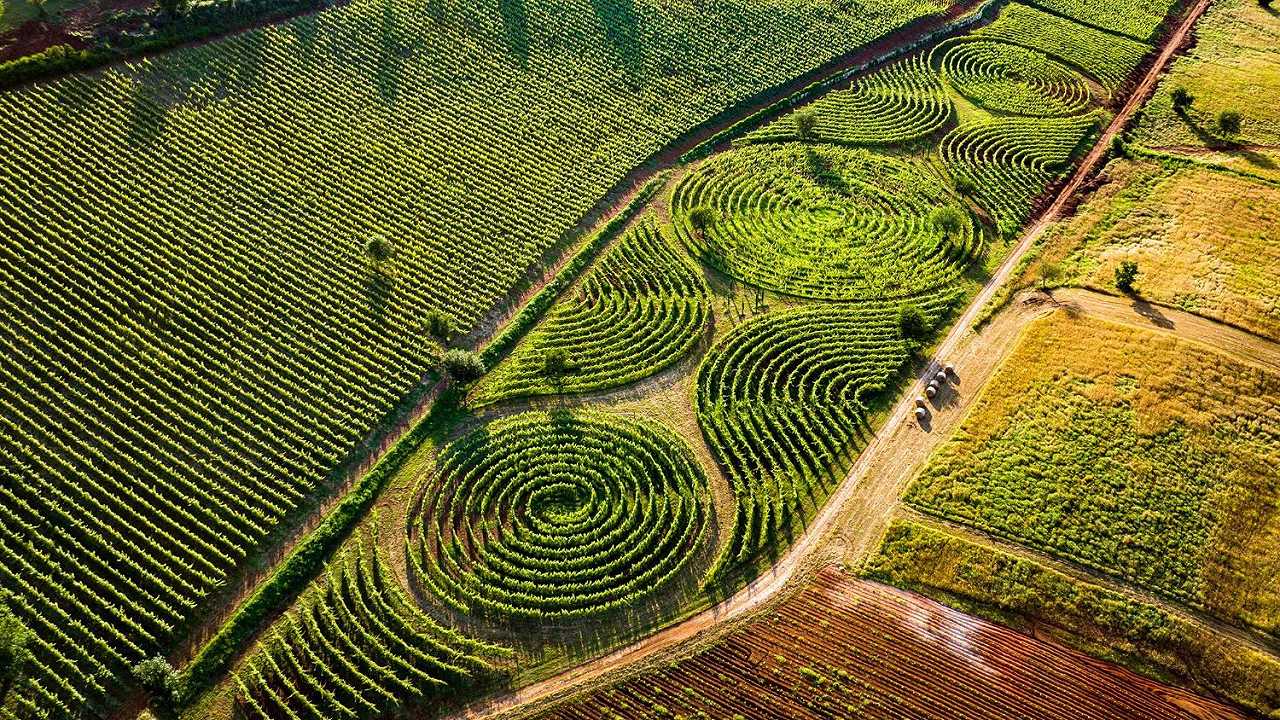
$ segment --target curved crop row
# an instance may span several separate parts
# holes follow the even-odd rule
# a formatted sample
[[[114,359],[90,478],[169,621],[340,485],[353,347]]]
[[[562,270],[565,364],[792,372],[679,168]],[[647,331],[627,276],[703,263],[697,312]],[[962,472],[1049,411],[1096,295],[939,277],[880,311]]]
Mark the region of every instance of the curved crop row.
[[[246,720],[268,719],[317,720],[385,717],[408,705],[442,697],[495,672],[494,660],[508,651],[468,639],[438,624],[412,604],[385,568],[373,538],[363,538],[330,566],[327,576],[303,602],[273,627],[262,648],[236,672],[238,715]]]
[[[684,355],[700,337],[707,321],[706,284],[700,273],[678,254],[648,217],[617,243],[583,279],[573,298],[559,303],[543,322],[483,381],[474,398],[480,404],[513,397],[584,391],[620,385],[650,375]],[[552,350],[563,352],[567,367],[548,371],[547,356]]]
[[[1075,114],[1086,108],[1091,100],[1089,88],[1083,77],[1070,68],[1051,59],[1040,51],[1006,43],[966,39],[953,43],[940,45],[933,53],[942,52],[940,67],[943,76],[957,91],[976,104],[989,110],[1023,115],[1058,116]]]
[[[1090,115],[1066,118],[1004,118],[957,127],[943,139],[939,152],[944,164],[957,180],[965,180],[972,186],[974,199],[990,214],[1002,234],[1012,234],[1025,221],[1031,211],[1033,202],[1057,178],[1098,122],[1097,115]]]
[[[905,362],[914,342],[901,336],[897,320],[900,306],[894,302],[847,305],[814,305],[795,311],[765,315],[736,329],[712,349],[698,372],[696,412],[709,446],[729,477],[737,505],[733,534],[708,577],[713,579],[764,552],[781,550],[790,539],[790,533],[820,506],[870,432],[866,418],[868,407]],[[933,318],[941,315],[949,298],[938,296],[913,302]]]
[[[1057,14],[1089,25],[1144,41],[1151,41],[1173,4],[1173,0],[1156,0],[1149,2],[1142,0],[1115,0],[1111,2],[1098,2],[1094,0],[1028,0],[1033,4]]]
[[[1082,70],[1096,79],[1111,94],[1118,90],[1152,49],[1150,45],[1080,24],[1067,19],[1018,3],[1012,3],[1003,10],[995,22],[976,31],[973,36],[1034,49]]]
[[[951,117],[952,105],[937,75],[929,67],[923,54],[877,71],[856,81],[848,90],[831,92],[799,111],[811,114],[815,124],[806,137],[801,138],[793,113],[747,135],[743,140],[750,142],[786,141],[801,139],[861,145],[886,145],[906,142],[927,136],[940,128]]]
[[[919,164],[839,146],[791,145],[748,145],[712,158],[685,177],[674,191],[672,210],[676,231],[696,255],[711,265],[747,283],[793,295],[840,300],[910,296],[944,286],[958,276],[980,247],[978,234],[967,215],[956,228],[944,229],[931,219],[934,210],[951,202],[940,182]]]
[[[444,448],[425,489],[420,517],[409,536],[415,574],[426,589],[460,612],[523,618],[582,617],[627,607],[660,588],[685,567],[703,541],[707,524],[709,495],[704,474],[684,442],[656,424],[596,413],[527,413],[495,421]]]

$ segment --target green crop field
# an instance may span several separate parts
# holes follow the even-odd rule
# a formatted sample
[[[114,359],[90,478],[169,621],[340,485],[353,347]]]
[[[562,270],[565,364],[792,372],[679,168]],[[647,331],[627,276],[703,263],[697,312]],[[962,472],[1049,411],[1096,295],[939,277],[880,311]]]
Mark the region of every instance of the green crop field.
[[[1280,566],[1272,549],[1280,535],[1279,488],[1271,471],[1280,457],[1280,417],[1273,399],[1280,390],[1280,375],[1238,361],[1203,346],[1097,320],[1074,320],[1060,314],[1032,325],[983,392],[956,435],[937,452],[909,490],[904,500],[919,510],[973,526],[1124,579],[1161,594],[1193,604],[1226,619],[1273,632],[1280,626]]]
[[[1153,47],[1164,9],[1060,2],[954,7],[940,0],[499,0],[495,4],[354,0],[286,21],[0,94],[0,720],[429,717],[564,671],[734,593],[789,548],[823,507],[942,332],[1014,246],[1010,242],[1093,140]],[[1199,562],[1211,546],[1244,563],[1258,551],[1207,512],[1165,545],[1119,555],[1070,537],[1091,563],[1120,575],[1144,570],[1151,587],[1264,629],[1275,619],[1270,591],[1234,575],[1219,596],[1206,590],[1227,569]],[[1191,424],[1152,446],[1153,457],[1196,470],[1198,496],[1168,496],[1160,517],[1229,502],[1231,452]],[[1221,413],[1222,426],[1272,453],[1269,420],[1246,422]],[[920,506],[958,515],[959,499],[920,483],[912,496]],[[1106,431],[1131,440],[1123,408],[1095,408]],[[911,24],[899,45],[878,40]]]

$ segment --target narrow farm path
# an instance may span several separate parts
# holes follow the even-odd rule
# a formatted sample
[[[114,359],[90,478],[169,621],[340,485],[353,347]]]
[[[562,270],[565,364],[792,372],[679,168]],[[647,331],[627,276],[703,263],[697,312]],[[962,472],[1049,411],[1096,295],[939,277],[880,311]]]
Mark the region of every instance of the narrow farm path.
[[[907,506],[900,506],[896,516],[924,525],[936,528],[975,544],[1027,559],[1080,581],[1102,587],[1183,617],[1210,630],[1218,636],[1230,638],[1260,652],[1280,656],[1280,640],[1255,630],[1231,624],[1192,606],[1135,587],[1124,581],[1089,567],[1017,544],[978,529],[921,512]]]
[[[633,644],[535,684],[471,704],[449,717],[458,718],[490,717],[560,695],[675,646],[720,623],[746,615],[776,597],[800,568],[831,561],[831,550],[842,550],[846,560],[858,565],[874,549],[913,470],[928,457],[928,453],[957,421],[969,395],[950,389],[940,395],[933,424],[921,429],[914,421],[914,398],[944,362],[956,365],[963,387],[979,387],[1014,341],[1023,324],[1044,310],[1035,302],[1020,302],[977,335],[971,331],[982,311],[1013,274],[1019,262],[1105,158],[1112,143],[1154,89],[1174,53],[1184,45],[1192,28],[1212,0],[1196,0],[1164,45],[1127,100],[1047,208],[1020,238],[1017,244],[960,315],[911,390],[905,394],[806,531],[771,569],[719,604]]]

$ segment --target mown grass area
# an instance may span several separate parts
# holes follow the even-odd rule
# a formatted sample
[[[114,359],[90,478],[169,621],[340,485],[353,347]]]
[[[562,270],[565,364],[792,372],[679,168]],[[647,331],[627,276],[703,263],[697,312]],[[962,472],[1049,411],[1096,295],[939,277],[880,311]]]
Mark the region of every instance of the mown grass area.
[[[1143,674],[1209,692],[1270,718],[1280,709],[1280,660],[1231,637],[1218,635],[1184,615],[1137,600],[1131,596],[1079,580],[1026,558],[972,542],[941,530],[900,519],[891,526],[877,556],[864,569],[868,577],[922,593],[966,611],[1016,626],[1028,626],[1091,654],[1119,662]]]
[[[1218,114],[1231,109],[1241,114],[1241,129],[1233,139],[1246,144],[1280,144],[1280,45],[1275,41],[1280,35],[1280,11],[1260,6],[1256,0],[1222,0],[1212,5],[1196,26],[1196,44],[1186,55],[1177,59],[1145,110],[1136,135],[1139,142],[1154,147],[1218,145],[1220,134],[1215,126]],[[1173,108],[1172,93],[1179,86],[1188,90],[1195,98],[1186,113],[1179,113]]]
[[[1206,168],[1152,160],[1116,160],[1106,167],[1101,187],[1070,218],[1058,223],[1046,234],[1038,261],[1027,268],[1020,282],[1027,285],[1037,282],[1046,265],[1061,273],[1053,282],[1115,292],[1115,269],[1124,261],[1136,262],[1140,271],[1135,287],[1144,299],[1221,320],[1273,338],[1280,337],[1280,186]]]
[[[1033,323],[983,391],[957,433],[939,449],[905,495],[905,502],[921,511],[964,523],[1120,578],[1160,594],[1192,604],[1225,619],[1273,632],[1280,626],[1280,559],[1273,551],[1280,539],[1280,482],[1274,470],[1280,459],[1280,408],[1272,400],[1280,389],[1280,377],[1197,345],[1136,328],[1059,313]]]

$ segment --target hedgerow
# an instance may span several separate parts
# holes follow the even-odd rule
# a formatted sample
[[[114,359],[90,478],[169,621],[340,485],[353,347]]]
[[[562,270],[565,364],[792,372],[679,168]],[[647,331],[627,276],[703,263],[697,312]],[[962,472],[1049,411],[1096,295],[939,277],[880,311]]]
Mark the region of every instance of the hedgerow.
[[[593,412],[527,413],[492,422],[444,448],[422,492],[422,505],[408,538],[413,575],[429,593],[459,612],[515,619],[580,618],[628,608],[666,585],[684,569],[705,540],[710,499],[705,477],[683,440],[656,424]]]

